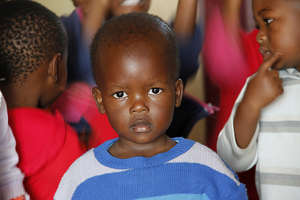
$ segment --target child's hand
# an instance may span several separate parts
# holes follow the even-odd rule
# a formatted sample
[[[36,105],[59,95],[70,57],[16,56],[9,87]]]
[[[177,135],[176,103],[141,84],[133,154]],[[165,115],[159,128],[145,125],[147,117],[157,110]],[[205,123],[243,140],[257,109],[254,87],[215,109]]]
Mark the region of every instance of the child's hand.
[[[273,69],[274,66],[278,66],[278,62],[280,59],[280,55],[278,54],[274,54],[261,65],[257,73],[253,79],[249,82],[245,95],[243,102],[247,102],[248,105],[251,105],[251,109],[252,108],[260,110],[272,102],[279,96],[283,93],[282,81],[279,77],[279,75],[278,71]]]
[[[186,39],[190,37],[194,34],[195,24],[196,24],[197,10],[197,6],[198,0],[179,0],[178,3],[177,7],[177,11],[174,23],[174,29],[176,33],[177,36],[181,38]]]
[[[83,3],[80,5],[83,10],[83,12],[87,15],[92,15],[98,13],[103,13],[105,16],[108,13],[111,7],[110,8],[111,1],[109,0],[85,0],[84,3]]]
[[[84,18],[82,22],[83,24],[83,31],[86,41],[90,44],[92,39],[97,31],[101,26],[105,20],[111,8],[111,0],[85,0],[85,3],[80,6],[83,11],[84,15]]]
[[[25,200],[25,195],[20,196],[9,200]]]
[[[271,68],[280,66],[279,59],[280,61],[280,54],[275,54],[264,62],[260,67],[257,73],[253,79],[249,81],[244,97],[237,108],[236,114],[234,118],[234,124],[235,136],[237,144],[240,148],[246,148],[249,144],[254,134],[260,117],[261,109],[268,105],[283,93],[282,81],[279,77],[278,71]]]

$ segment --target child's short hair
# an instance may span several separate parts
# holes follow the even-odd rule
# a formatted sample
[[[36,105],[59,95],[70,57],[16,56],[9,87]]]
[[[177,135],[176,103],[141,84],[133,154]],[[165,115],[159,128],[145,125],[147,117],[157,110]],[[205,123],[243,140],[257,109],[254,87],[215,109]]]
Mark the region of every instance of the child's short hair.
[[[0,4],[0,83],[8,84],[17,82],[22,83],[27,77],[31,73],[37,69],[43,63],[49,61],[57,53],[64,54],[67,43],[67,37],[60,19],[52,12],[38,3],[27,0],[13,0]]]
[[[143,40],[153,42],[153,37],[156,36],[163,39],[159,41],[162,46],[165,50],[165,54],[161,56],[166,56],[167,61],[169,62],[169,66],[172,71],[176,80],[179,76],[179,70],[180,66],[179,62],[178,49],[176,43],[175,33],[171,27],[159,17],[155,16],[145,13],[131,13],[115,17],[109,20],[99,29],[94,38],[91,48],[91,53],[92,65],[95,73],[95,67],[100,63],[98,59],[101,59],[101,52],[105,52],[105,49],[112,46],[126,46],[130,47],[134,41],[139,41]],[[97,75],[98,74],[94,73],[95,80],[97,80]]]

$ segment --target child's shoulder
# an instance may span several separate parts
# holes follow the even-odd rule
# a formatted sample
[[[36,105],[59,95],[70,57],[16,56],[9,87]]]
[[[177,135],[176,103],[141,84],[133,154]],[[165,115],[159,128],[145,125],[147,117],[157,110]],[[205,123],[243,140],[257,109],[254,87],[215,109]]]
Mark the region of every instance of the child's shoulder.
[[[69,168],[66,174],[69,173],[69,175],[75,172],[81,171],[85,169],[89,169],[93,167],[94,166],[99,164],[95,158],[94,153],[94,149],[91,149],[85,153],[76,160],[73,163]]]
[[[72,164],[64,175],[60,182],[59,186],[54,199],[66,199],[66,197],[71,197],[78,187],[87,180],[91,178],[105,174],[117,172],[121,171],[120,170],[114,169],[101,164],[96,157],[96,153],[95,150],[102,148],[103,144],[95,148],[91,149],[81,156]]]
[[[79,157],[69,168],[65,174],[64,177],[68,177],[72,179],[76,179],[80,182],[84,180],[92,177],[96,175],[99,175],[107,173],[114,172],[114,169],[104,165],[98,160],[98,152],[101,151],[99,152],[105,151],[107,145],[112,143],[115,139],[106,142],[102,144],[95,148],[93,148],[88,151]],[[75,173],[81,172],[83,172],[79,175]],[[76,177],[73,177],[74,174],[76,174]]]
[[[69,168],[62,178],[60,182],[54,198],[55,199],[66,199],[66,197],[71,199],[73,193],[80,184],[81,183],[87,178],[89,178],[89,175],[87,174],[93,166],[94,165],[93,160],[93,149],[92,149],[87,152],[78,158]]]
[[[186,152],[180,156],[175,159],[179,161],[184,162],[193,163],[202,165],[216,171],[218,173],[220,173],[224,175],[233,180],[236,184],[240,184],[234,171],[230,169],[226,163],[220,158],[218,154],[209,148],[197,142],[194,142],[193,146]],[[187,140],[189,139],[184,139]]]

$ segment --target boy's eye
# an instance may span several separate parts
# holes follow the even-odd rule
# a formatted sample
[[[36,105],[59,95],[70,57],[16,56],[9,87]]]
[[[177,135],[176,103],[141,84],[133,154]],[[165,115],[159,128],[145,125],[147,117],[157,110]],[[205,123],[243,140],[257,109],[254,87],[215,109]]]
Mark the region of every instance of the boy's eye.
[[[273,21],[273,19],[271,18],[264,18],[263,20],[264,22],[267,26],[271,24]]]
[[[128,96],[124,91],[120,91],[115,93],[114,92],[113,97],[117,99],[122,98],[124,98]]]
[[[152,88],[149,90],[149,94],[152,95],[157,95],[161,93],[162,91],[162,89],[160,88]]]

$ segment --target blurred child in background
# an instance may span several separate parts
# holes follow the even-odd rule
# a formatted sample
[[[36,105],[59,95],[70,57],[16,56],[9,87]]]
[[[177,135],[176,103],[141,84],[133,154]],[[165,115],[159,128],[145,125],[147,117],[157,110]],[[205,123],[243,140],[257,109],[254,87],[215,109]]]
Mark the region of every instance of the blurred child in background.
[[[56,15],[44,7],[37,3],[25,0],[21,1],[14,0],[0,5],[0,51],[1,81],[0,88],[7,102],[9,122],[16,140],[17,145],[16,148],[20,159],[19,166],[25,176],[24,183],[26,190],[29,194],[31,199],[52,199],[60,179],[71,163],[83,153],[85,149],[80,143],[76,132],[69,126],[65,122],[59,112],[55,111],[51,111],[47,109],[51,104],[64,89],[66,84],[66,79],[67,37],[62,24]]]

